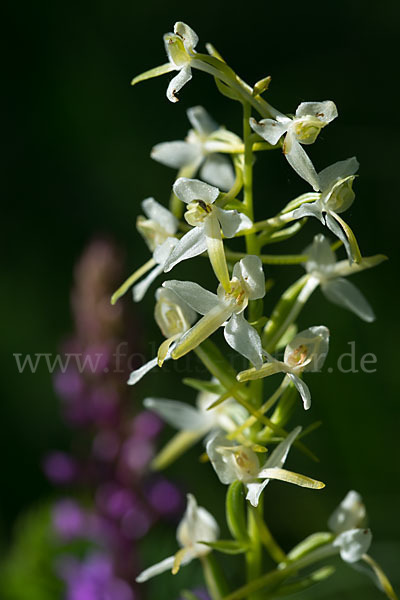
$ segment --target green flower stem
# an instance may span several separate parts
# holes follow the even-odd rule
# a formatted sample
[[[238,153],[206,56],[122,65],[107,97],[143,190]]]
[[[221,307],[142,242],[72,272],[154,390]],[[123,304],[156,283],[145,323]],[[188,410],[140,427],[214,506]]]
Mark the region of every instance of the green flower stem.
[[[259,257],[263,264],[280,265],[293,265],[305,263],[308,259],[308,255],[270,255],[260,254]],[[245,257],[247,255],[244,253],[236,252],[226,249],[225,251],[227,260],[237,261]]]
[[[221,600],[228,592],[229,588],[225,577],[219,564],[212,553],[200,557],[204,578],[206,583],[207,589],[212,600]]]
[[[324,546],[297,561],[278,568],[252,581],[224,597],[223,600],[240,600],[251,597],[251,595],[261,590],[265,590],[262,596],[263,600],[269,597],[265,591],[274,591],[280,584],[291,576],[296,574],[302,569],[310,566],[324,559],[338,554],[339,550],[331,544]]]
[[[255,516],[255,511],[258,511],[260,520],[263,520],[262,514],[263,506],[262,500],[261,498],[258,507],[256,508],[248,506],[248,534],[250,541],[250,547],[245,556],[246,560],[246,565],[247,581],[250,582],[260,577],[262,570],[262,549],[258,525]],[[257,591],[248,595],[248,600],[262,600],[262,595]]]
[[[311,574],[293,583],[290,583],[282,586],[270,595],[264,595],[262,599],[267,600],[270,598],[276,598],[288,596],[308,589],[323,581],[335,573],[336,569],[332,566],[326,566],[312,572]]]
[[[273,537],[265,521],[259,511],[252,506],[252,511],[256,525],[257,525],[259,538],[273,560],[278,564],[286,561],[287,559],[286,555],[279,545]]]

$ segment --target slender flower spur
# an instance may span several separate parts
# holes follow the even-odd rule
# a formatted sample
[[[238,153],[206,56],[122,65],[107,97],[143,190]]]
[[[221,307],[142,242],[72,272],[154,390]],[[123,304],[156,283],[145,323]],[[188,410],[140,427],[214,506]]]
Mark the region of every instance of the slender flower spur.
[[[264,363],[260,369],[253,368],[240,372],[237,377],[239,382],[258,379],[280,372],[286,374],[296,387],[302,399],[305,411],[311,407],[311,395],[308,386],[298,377],[305,371],[319,371],[322,367],[329,349],[329,330],[324,326],[314,326],[297,334],[291,342],[286,346],[283,361],[276,360],[274,357],[263,350],[263,354],[267,357],[268,362]]]
[[[354,203],[355,195],[352,186],[359,164],[356,157],[337,162],[321,171],[318,175],[320,193],[315,201],[305,203],[293,211],[292,216],[295,220],[310,216],[315,217],[325,225],[343,242],[350,261],[358,263],[361,261],[361,254],[354,234],[350,228],[338,214],[346,210]]]
[[[242,141],[236,135],[217,125],[207,112],[201,105],[187,109],[187,116],[193,128],[189,131],[185,141],[175,141],[160,143],[152,148],[151,157],[155,160],[167,166],[178,169],[180,174],[189,177],[194,177],[199,169],[201,179],[225,191],[231,189],[235,181],[235,174],[230,160],[218,152],[223,151],[227,152],[234,146],[242,145]]]
[[[166,571],[171,569],[173,574],[177,573],[181,565],[186,565],[194,559],[207,555],[211,550],[206,544],[200,542],[215,542],[219,535],[219,528],[214,518],[206,509],[198,506],[195,498],[192,494],[188,494],[187,499],[187,507],[184,516],[177,529],[177,539],[181,549],[173,556],[167,558],[143,571],[135,580],[140,583],[146,581],[151,578]]]
[[[188,205],[185,215],[185,219],[193,228],[182,237],[170,255],[165,265],[165,272],[169,272],[175,265],[182,261],[199,255],[207,250],[211,264],[218,279],[225,289],[229,292],[229,276],[225,256],[221,232],[221,228],[225,237],[232,238],[240,231],[251,228],[252,223],[248,217],[235,210],[226,210],[219,207],[214,204],[220,193],[219,189],[195,179],[182,178],[177,179],[173,187],[174,192],[179,199]]]
[[[243,482],[247,488],[247,498],[253,506],[257,507],[262,492],[271,479],[275,479],[314,489],[320,489],[324,487],[323,483],[305,476],[282,469],[291,446],[301,431],[301,427],[296,427],[274,450],[264,464],[260,467],[258,456],[251,448],[236,444],[219,433],[207,443],[207,453],[222,484],[229,484],[238,480]],[[259,482],[260,478],[264,481]]]
[[[315,288],[319,285],[325,297],[330,301],[351,311],[365,321],[370,322],[375,320],[374,312],[362,293],[351,283],[343,278],[353,274],[377,265],[387,258],[381,254],[370,257],[363,257],[360,263],[350,265],[347,260],[337,261],[327,238],[320,233],[314,237],[313,244],[304,250],[304,254],[309,257],[305,266],[310,278],[306,285],[310,295]]]
[[[337,110],[335,105],[331,100],[322,102],[304,102],[299,105],[293,118],[282,115],[278,116],[274,119],[263,119],[259,122],[252,118],[250,124],[253,130],[270,144],[275,145],[284,134],[285,136],[283,150],[285,157],[294,170],[313,187],[316,192],[320,189],[320,182],[314,167],[311,161],[302,146],[314,143],[321,129],[337,117]]]
[[[265,280],[261,261],[257,256],[249,255],[234,265],[232,278],[229,285],[230,291],[226,292],[221,284],[218,288],[217,295],[206,290],[196,283],[172,280],[164,282],[163,286],[174,291],[180,298],[194,310],[204,316],[188,331],[180,339],[172,352],[172,358],[177,359],[191,351],[224,324],[224,338],[230,346],[249,360],[259,369],[262,364],[262,350],[261,343],[258,333],[246,320],[243,313],[250,300],[263,298],[265,294]]]
[[[157,357],[144,364],[139,368],[131,372],[127,385],[134,385],[147,373],[157,365],[162,366],[164,360],[170,359],[170,346],[184,334],[196,318],[196,314],[187,303],[175,294],[173,290],[162,288],[158,288],[156,294],[155,319],[163,334],[167,339],[163,342],[159,348]]]

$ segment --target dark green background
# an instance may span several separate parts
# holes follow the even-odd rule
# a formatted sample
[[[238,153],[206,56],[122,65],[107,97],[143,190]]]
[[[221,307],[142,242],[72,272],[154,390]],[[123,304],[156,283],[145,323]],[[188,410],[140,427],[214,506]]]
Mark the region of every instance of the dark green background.
[[[315,494],[276,484],[270,487],[266,500],[273,530],[281,533],[287,547],[311,531],[325,526],[326,517],[349,488],[355,488],[364,495],[376,541],[372,554],[385,563],[393,579],[400,552],[399,490],[398,305],[399,216],[398,199],[398,55],[399,3],[383,1],[371,7],[362,2],[304,3],[152,2],[13,3],[4,22],[9,35],[6,51],[7,101],[4,117],[7,135],[4,160],[7,170],[3,209],[2,338],[1,466],[2,480],[0,528],[5,549],[15,517],[50,491],[40,472],[40,457],[50,448],[67,446],[71,434],[63,429],[50,376],[41,368],[37,374],[18,374],[11,353],[56,352],[60,340],[70,331],[69,300],[73,266],[87,242],[97,233],[109,233],[127,253],[126,275],[147,258],[145,247],[134,229],[142,198],[152,195],[166,203],[174,172],[150,160],[149,151],[156,142],[183,138],[188,128],[184,109],[202,103],[219,122],[240,133],[240,106],[218,96],[212,80],[198,71],[180,94],[180,102],[173,106],[165,97],[168,76],[130,88],[131,76],[165,61],[162,37],[178,19],[188,22],[200,36],[200,49],[210,40],[238,73],[251,83],[269,74],[273,78],[268,99],[284,112],[293,112],[300,101],[333,99],[338,105],[339,118],[323,131],[310,153],[318,169],[355,154],[361,162],[360,177],[356,182],[357,200],[345,216],[357,234],[363,254],[386,253],[391,260],[354,280],[375,307],[377,321],[371,326],[325,301],[317,291],[299,320],[301,326],[325,323],[333,334],[328,366],[334,367],[338,356],[355,340],[357,360],[368,351],[378,355],[376,374],[323,374],[309,377],[313,398],[312,410],[304,416],[299,407],[298,419],[305,423],[320,419],[325,423],[309,441],[322,460],[316,466],[293,453],[291,467],[301,469],[327,482],[326,490]],[[278,153],[260,157],[256,167],[257,216],[264,219],[306,188]],[[221,516],[222,495],[213,475],[203,466],[204,477],[186,483],[209,508]],[[188,396],[171,372],[146,381],[131,397],[139,405],[142,394],[149,392],[184,398]],[[300,267],[288,267],[284,275],[272,267],[267,274],[278,279],[271,298],[302,273]],[[286,251],[300,250],[320,228],[313,222]],[[141,305],[131,305],[138,318],[152,319],[152,292]],[[191,267],[182,266],[175,276],[191,278]],[[177,476],[187,481],[187,463],[182,461]],[[210,272],[202,269],[201,283],[211,285]],[[363,589],[363,598],[378,598],[378,592]],[[151,324],[149,339],[159,340],[157,328]],[[285,252],[283,245],[271,251]]]

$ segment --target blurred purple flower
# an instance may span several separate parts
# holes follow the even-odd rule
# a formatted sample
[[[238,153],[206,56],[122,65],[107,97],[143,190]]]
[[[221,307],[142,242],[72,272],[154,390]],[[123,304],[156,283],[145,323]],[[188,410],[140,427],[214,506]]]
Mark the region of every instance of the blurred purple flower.
[[[69,483],[75,479],[78,471],[78,468],[76,462],[69,454],[59,451],[55,451],[48,454],[43,461],[43,469],[45,474],[52,483],[57,484],[64,484]]]
[[[55,374],[53,381],[55,390],[60,397],[66,400],[75,399],[83,393],[84,389],[84,382],[81,374],[73,367],[69,366],[64,373],[60,371]]]
[[[143,411],[134,418],[133,425],[133,430],[134,434],[138,437],[143,438],[153,439],[158,436],[161,431],[163,427],[163,421],[155,414],[149,411]]]
[[[86,515],[77,502],[69,499],[65,499],[55,504],[52,510],[52,520],[53,528],[59,537],[66,541],[70,540],[77,537],[82,537],[87,534],[86,527]]]
[[[129,585],[124,581],[115,576],[111,559],[107,556],[102,554],[91,554],[85,561],[79,562],[75,559],[69,556],[63,557],[59,563],[58,570],[60,576],[65,582],[67,586],[66,600],[134,600],[134,595]]]
[[[165,479],[161,479],[154,482],[151,486],[148,494],[148,498],[151,505],[157,513],[163,516],[168,516],[180,513],[184,503],[181,491],[172,483]]]

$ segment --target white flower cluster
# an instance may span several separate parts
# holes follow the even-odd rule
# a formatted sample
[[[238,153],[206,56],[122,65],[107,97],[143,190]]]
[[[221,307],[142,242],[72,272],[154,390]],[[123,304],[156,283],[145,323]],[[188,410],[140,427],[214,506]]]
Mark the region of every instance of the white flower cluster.
[[[232,486],[240,482],[251,507],[261,508],[260,497],[270,480],[279,480],[315,490],[325,487],[321,481],[283,468],[292,445],[310,453],[301,440],[302,428],[298,426],[289,432],[285,427],[296,406],[291,400],[299,393],[305,410],[311,408],[311,392],[302,374],[321,371],[328,352],[330,331],[324,325],[313,325],[297,333],[296,321],[302,308],[318,286],[328,300],[349,310],[365,321],[374,321],[374,313],[367,300],[346,277],[382,262],[384,256],[362,257],[354,233],[340,215],[354,203],[353,185],[359,165],[355,157],[338,162],[318,172],[304,148],[315,143],[321,130],[339,116],[333,101],[301,102],[293,116],[280,113],[261,97],[270,82],[267,77],[252,88],[237,76],[210,45],[207,54],[197,52],[198,36],[184,23],[176,22],[173,32],[164,36],[168,62],[135,78],[132,84],[173,71],[177,72],[168,85],[167,98],[177,103],[179,90],[192,78],[193,68],[213,75],[220,92],[243,104],[244,124],[242,137],[218,125],[200,105],[187,110],[191,128],[185,140],[158,143],[151,152],[151,158],[177,171],[169,209],[150,197],[141,203],[144,215],[137,218],[137,228],[153,255],[113,294],[113,303],[132,286],[134,302],[141,301],[156,278],[171,272],[182,262],[206,256],[217,281],[212,292],[195,282],[166,278],[156,290],[154,316],[164,338],[154,358],[131,373],[128,383],[134,386],[146,373],[169,360],[178,360],[193,350],[214,377],[210,381],[191,380],[191,385],[200,391],[196,406],[171,399],[148,397],[143,404],[179,431],[154,462],[157,468],[163,467],[196,442],[204,438],[205,453],[221,483]],[[254,157],[265,150],[281,149],[288,164],[312,188],[288,203],[278,214],[259,222],[254,219],[252,177]],[[213,547],[223,549],[231,546],[218,541],[219,531],[214,519],[189,493],[187,509],[176,533],[181,550],[140,574],[139,582],[171,568],[173,573],[196,557],[204,559]],[[361,560],[369,547],[372,534],[362,526],[366,511],[357,493],[351,491],[328,522],[335,536],[331,546],[349,564]],[[332,244],[321,232],[300,255],[263,255],[263,246],[290,238],[297,233],[308,217],[315,217],[339,240]],[[307,272],[284,293],[274,307],[267,296],[265,317],[263,307],[269,284],[265,278],[264,265],[302,263]],[[221,327],[226,345],[242,356],[243,369],[237,372],[210,339]],[[281,373],[280,385],[271,397],[264,401],[263,379]],[[246,242],[245,252],[236,252],[229,246],[233,237]],[[348,259],[337,261],[335,252],[343,244]],[[240,551],[246,551],[244,535],[235,542]]]

